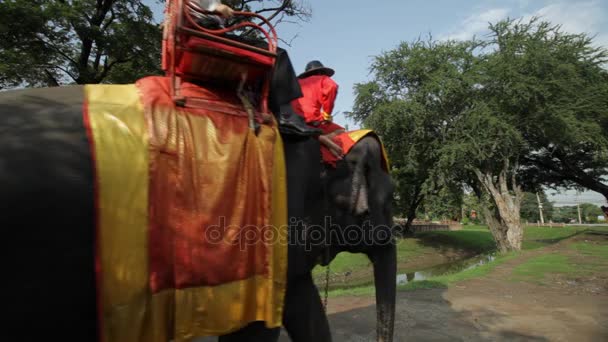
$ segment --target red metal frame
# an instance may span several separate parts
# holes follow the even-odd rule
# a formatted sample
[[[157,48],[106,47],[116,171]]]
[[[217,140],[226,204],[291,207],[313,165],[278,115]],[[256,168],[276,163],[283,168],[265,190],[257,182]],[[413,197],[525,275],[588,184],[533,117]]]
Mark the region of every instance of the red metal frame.
[[[189,96],[184,96],[181,92],[182,78],[209,81],[206,75],[191,73],[180,69],[181,58],[186,54],[210,61],[219,61],[238,66],[237,70],[242,74],[245,83],[257,81],[248,77],[252,75],[257,76],[264,75],[260,107],[256,109],[263,113],[268,113],[268,99],[270,76],[276,60],[276,51],[278,43],[278,39],[275,29],[267,19],[257,14],[248,12],[234,12],[234,16],[240,16],[259,19],[268,26],[269,31],[264,30],[261,26],[249,21],[240,23],[224,29],[213,30],[202,27],[197,22],[191,11],[195,11],[204,14],[215,14],[202,10],[188,0],[168,0],[165,12],[166,17],[164,27],[163,37],[162,68],[170,79],[170,88],[171,94],[176,104],[190,107],[202,106],[206,99]],[[227,33],[247,27],[257,30],[262,33],[268,43],[268,49],[262,49],[221,36]],[[195,44],[200,43],[194,48],[187,43],[195,38]]]

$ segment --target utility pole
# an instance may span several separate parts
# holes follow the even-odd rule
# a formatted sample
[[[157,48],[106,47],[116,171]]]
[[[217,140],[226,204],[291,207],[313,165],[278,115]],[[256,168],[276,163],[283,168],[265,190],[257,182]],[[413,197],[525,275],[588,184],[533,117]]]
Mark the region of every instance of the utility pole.
[[[579,193],[577,190],[576,199],[577,206],[578,218],[578,223],[581,224],[582,224],[581,213],[580,208],[579,197]]]
[[[538,192],[536,192],[536,194],[538,205],[540,217],[541,224],[544,225],[544,220],[542,206]]]

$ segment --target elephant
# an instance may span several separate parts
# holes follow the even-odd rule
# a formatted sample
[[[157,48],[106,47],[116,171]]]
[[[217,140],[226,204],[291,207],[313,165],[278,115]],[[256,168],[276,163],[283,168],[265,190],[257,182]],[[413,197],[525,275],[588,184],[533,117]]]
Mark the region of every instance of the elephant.
[[[93,221],[95,188],[91,186],[94,178],[88,134],[83,125],[83,85],[5,91],[0,93],[0,190],[3,220],[10,226],[4,228],[2,270],[5,276],[3,308],[7,317],[1,334],[14,340],[55,337],[69,340],[90,341],[98,339],[99,329],[94,258],[95,234]],[[334,168],[321,164],[320,144],[316,138],[287,136],[283,137],[287,173],[289,238],[297,235],[305,237],[302,243],[290,244],[288,248],[287,279],[283,316],[283,325],[292,341],[331,341],[329,323],[311,273],[316,264],[327,265],[340,252],[365,253],[374,265],[377,306],[377,335],[379,341],[393,341],[396,282],[396,249],[391,233],[392,222],[391,203],[393,187],[389,174],[381,166],[382,151],[379,141],[373,137],[362,138]],[[277,341],[280,329],[267,329],[262,322],[254,322],[236,332],[219,337],[219,341]],[[311,235],[315,232],[324,234],[322,240]]]

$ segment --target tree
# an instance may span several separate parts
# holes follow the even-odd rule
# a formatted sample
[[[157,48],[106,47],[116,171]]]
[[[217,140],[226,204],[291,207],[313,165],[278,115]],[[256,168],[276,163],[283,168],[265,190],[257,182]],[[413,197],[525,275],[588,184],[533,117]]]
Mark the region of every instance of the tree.
[[[498,47],[493,55],[494,70],[491,74],[493,81],[489,88],[508,95],[502,105],[502,110],[516,117],[519,122],[518,126],[528,145],[529,150],[521,161],[522,165],[521,177],[528,189],[535,190],[536,184],[544,184],[553,188],[564,187],[586,188],[601,193],[608,199],[608,186],[603,181],[608,165],[608,73],[603,67],[608,60],[608,51],[604,48],[593,47],[592,38],[584,34],[564,33],[559,26],[533,19],[528,22],[510,20],[502,21],[490,27],[493,35],[490,43]]]
[[[462,217],[463,195],[464,195],[462,187],[460,183],[455,183],[450,186],[441,187],[435,194],[426,196],[424,200],[419,207],[417,217],[423,214],[422,217],[427,216],[433,220],[449,220],[460,221]]]
[[[555,207],[553,215],[553,220],[558,223],[565,223],[578,222],[577,206],[563,206],[561,207]]]
[[[463,222],[470,222],[474,224],[479,224],[485,222],[481,208],[480,197],[472,191],[466,189],[463,195],[463,206],[462,208],[464,212]]]
[[[521,218],[526,221],[531,222],[540,222],[540,214],[538,204],[537,193],[525,192],[523,200],[521,206]],[[549,202],[545,193],[541,191],[538,194],[541,201],[544,221],[548,222],[553,219],[553,210],[554,212],[553,204]]]
[[[520,213],[525,190],[535,192],[543,185],[566,185],[595,186],[606,171],[608,156],[606,133],[608,118],[606,71],[600,66],[607,61],[604,49],[591,48],[591,40],[585,36],[562,33],[559,27],[533,19],[526,23],[506,19],[490,26],[491,33],[485,41],[403,43],[393,50],[376,57],[372,65],[373,81],[355,86],[357,98],[351,117],[380,132],[394,163],[399,193],[410,211],[422,202],[422,197],[455,181],[464,184],[477,195],[484,216],[500,251],[520,250],[523,236]]]
[[[22,86],[31,87],[71,84],[110,83],[129,83],[148,75],[163,74],[160,68],[162,31],[159,23],[155,22],[149,4],[152,0],[7,0],[0,2],[0,89]],[[310,15],[310,10],[299,1],[285,0],[229,0],[224,2],[240,10],[250,10],[269,17],[276,24],[291,18],[306,20]],[[159,3],[165,1],[153,0]]]
[[[520,219],[520,208],[523,197],[523,192],[516,176],[519,168],[518,161],[521,152],[526,143],[510,121],[498,114],[495,99],[482,97],[479,101],[463,112],[458,124],[451,132],[450,138],[441,151],[442,159],[440,163],[442,169],[446,170],[455,169],[462,170],[463,174],[472,173],[475,177],[468,177],[462,180],[478,190],[482,211],[499,249],[503,252],[520,249],[523,237],[523,231]]]
[[[302,1],[286,0],[224,0],[223,2],[238,11],[245,11],[254,12],[263,16],[270,21],[276,26],[288,20],[306,21],[310,19],[312,12],[310,7]]]
[[[427,195],[437,195],[442,188],[453,186],[453,176],[436,170],[439,157],[438,152],[445,142],[446,136],[457,114],[468,105],[468,93],[472,88],[472,80],[461,77],[473,65],[472,44],[455,42],[439,43],[419,40],[412,43],[402,43],[395,50],[387,52],[375,58],[371,68],[375,78],[370,82],[355,85],[356,98],[353,111],[348,115],[365,126],[372,128],[381,135],[391,159],[393,177],[396,183],[397,209],[407,216],[406,230],[416,216],[416,211]]]
[[[0,5],[0,87],[29,86],[56,86],[64,84],[76,83],[80,84],[109,82],[126,82],[147,75],[160,73],[160,56],[161,30],[153,20],[152,11],[140,0],[9,0]]]
[[[563,206],[561,207],[556,207],[554,210],[554,221],[564,223],[578,223],[578,212],[579,208],[576,206]],[[580,207],[581,217],[583,223],[598,223],[598,216],[603,216],[604,214],[600,208],[596,205],[589,203],[582,203],[578,206]]]
[[[521,202],[522,187],[535,191],[542,185],[567,185],[576,182],[581,185],[591,178],[598,182],[601,175],[606,173],[606,135],[602,128],[608,118],[606,71],[599,66],[606,61],[606,52],[600,48],[592,48],[590,39],[582,34],[578,35],[563,33],[558,26],[532,18],[529,22],[505,20],[490,26],[491,35],[484,47],[492,48],[492,52],[485,54],[481,69],[482,77],[480,97],[491,109],[496,119],[506,123],[503,132],[512,131],[512,137],[502,143],[516,143],[511,152],[512,170],[499,173],[505,176],[510,173],[511,183],[498,192],[505,198],[504,205],[492,188],[487,188],[493,195],[496,209],[502,212],[496,218],[500,217],[507,239],[515,238],[504,247],[497,234],[493,234],[501,250],[520,249],[521,243],[521,226],[515,214]],[[501,207],[513,207],[509,214],[503,213]],[[489,220],[490,229],[495,224]],[[505,158],[505,166],[510,162]]]
[[[452,183],[469,184],[480,197],[484,216],[501,251],[521,248],[522,231],[519,219],[519,206],[523,192],[515,177],[518,166],[518,158],[526,143],[508,118],[497,116],[500,102],[484,89],[484,83],[488,82],[487,57],[474,54],[481,45],[477,42],[423,42],[419,40],[412,43],[402,43],[395,50],[387,52],[376,58],[372,65],[374,80],[366,84],[360,84],[355,87],[357,97],[351,117],[378,131],[386,145],[394,167],[393,173],[398,185],[397,192],[402,198],[408,199],[408,222],[414,217],[415,212],[425,196],[436,192]]]
[[[598,216],[600,216],[604,215],[603,211],[596,205],[589,203],[581,203],[580,205],[581,215],[583,222],[588,223],[597,223],[598,221]]]

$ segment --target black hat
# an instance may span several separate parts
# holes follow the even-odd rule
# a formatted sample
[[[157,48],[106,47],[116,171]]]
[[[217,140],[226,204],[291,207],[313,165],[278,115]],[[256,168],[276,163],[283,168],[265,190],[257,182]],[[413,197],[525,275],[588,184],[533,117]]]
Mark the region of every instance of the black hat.
[[[304,72],[297,77],[299,78],[303,78],[314,75],[320,74],[330,76],[330,77],[334,75],[335,71],[333,69],[322,66],[324,65],[319,61],[315,60],[310,62],[306,65],[305,72]]]

